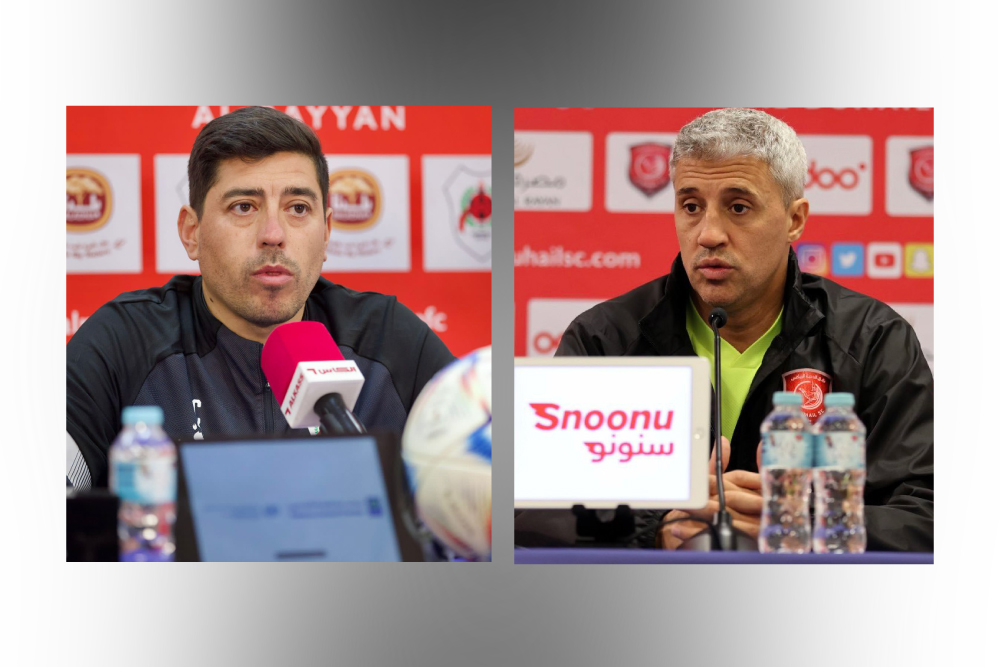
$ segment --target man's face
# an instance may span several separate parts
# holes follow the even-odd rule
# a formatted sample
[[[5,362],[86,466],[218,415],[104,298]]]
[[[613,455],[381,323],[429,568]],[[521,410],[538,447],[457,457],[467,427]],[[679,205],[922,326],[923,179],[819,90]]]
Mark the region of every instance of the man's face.
[[[235,158],[218,163],[217,181],[207,193],[202,215],[194,232],[195,244],[186,243],[189,257],[199,261],[206,297],[212,300],[213,311],[219,310],[230,318],[234,315],[259,329],[266,329],[299,316],[309,294],[319,278],[330,233],[330,216],[326,208],[326,188],[317,182],[316,170],[311,159],[303,154],[282,152],[252,163]]]
[[[808,212],[808,203],[802,198],[786,208],[782,200],[781,190],[766,164],[756,159],[747,157],[715,162],[695,160],[679,160],[674,174],[676,228],[683,264],[691,285],[701,300],[712,307],[720,306],[732,311],[740,311],[761,297],[783,289],[789,244],[801,235]]]

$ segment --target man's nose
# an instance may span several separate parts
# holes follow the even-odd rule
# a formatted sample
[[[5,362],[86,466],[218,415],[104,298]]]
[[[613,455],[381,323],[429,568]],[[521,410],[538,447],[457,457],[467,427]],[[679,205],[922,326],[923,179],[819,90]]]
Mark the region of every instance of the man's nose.
[[[262,247],[267,246],[282,246],[285,239],[285,231],[284,226],[280,218],[280,211],[273,209],[268,209],[262,227],[258,236],[258,246]]]
[[[701,222],[698,238],[699,245],[708,248],[714,248],[725,244],[728,240],[728,236],[726,230],[726,222],[724,217],[720,211],[714,206],[709,206],[706,210]]]

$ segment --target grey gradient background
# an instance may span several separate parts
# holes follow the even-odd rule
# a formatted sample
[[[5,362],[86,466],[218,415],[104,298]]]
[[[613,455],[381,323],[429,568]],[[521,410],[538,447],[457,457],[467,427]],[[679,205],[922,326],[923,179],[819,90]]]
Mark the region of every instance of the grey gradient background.
[[[7,266],[18,286],[7,290],[3,345],[10,351],[4,405],[3,563],[0,586],[5,614],[0,663],[94,665],[595,665],[970,664],[996,633],[997,553],[995,498],[989,479],[974,485],[974,473],[998,469],[996,438],[969,414],[992,407],[997,364],[971,358],[969,312],[988,330],[995,317],[980,301],[995,282],[995,156],[1000,154],[995,126],[996,10],[977,4],[914,2],[537,2],[506,3],[284,2],[161,3],[92,2],[52,7],[7,7],[8,38],[1,43],[7,101],[0,109],[6,139],[1,181],[9,194]],[[64,268],[60,203],[66,104],[199,104],[224,101],[307,104],[492,104],[494,129],[493,345],[494,349],[494,563],[481,565],[178,564],[167,568],[63,563],[62,432],[62,409]],[[514,566],[512,543],[512,386],[513,284],[512,131],[515,106],[935,106],[938,162],[937,261],[938,494],[935,566]]]

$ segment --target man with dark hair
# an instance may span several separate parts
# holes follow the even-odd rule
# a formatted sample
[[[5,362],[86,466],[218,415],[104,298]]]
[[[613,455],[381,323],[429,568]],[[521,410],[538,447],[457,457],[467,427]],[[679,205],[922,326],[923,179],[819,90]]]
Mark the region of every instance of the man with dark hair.
[[[179,211],[178,233],[189,257],[199,263],[201,276],[175,276],[165,286],[123,294],[100,308],[69,341],[67,348],[67,481],[77,487],[108,485],[107,450],[121,427],[121,410],[128,405],[159,405],[164,410],[164,429],[175,439],[290,431],[259,365],[264,342],[275,326],[304,319],[325,324],[346,359],[355,360],[366,380],[353,412],[366,427],[401,431],[415,399],[430,378],[454,358],[436,334],[394,297],[350,290],[320,277],[333,217],[327,205],[328,167],[316,134],[299,121],[268,107],[247,107],[212,120],[199,133],[189,158],[190,203]]]
[[[849,392],[855,396],[857,413],[867,427],[866,519],[869,550],[933,551],[933,378],[911,325],[886,305],[828,280],[800,272],[790,244],[802,237],[810,203],[803,197],[807,165],[805,149],[791,126],[763,112],[749,109],[720,109],[704,114],[681,129],[671,153],[671,175],[675,189],[675,223],[680,252],[669,273],[582,313],[568,327],[555,354],[562,356],[703,356],[714,362],[714,337],[707,318],[714,307],[726,308],[729,322],[721,330],[723,467],[726,502],[737,528],[757,537],[763,503],[758,468],[759,430],[775,391],[798,391],[807,395],[810,419],[820,416],[825,392]],[[677,521],[656,532],[665,511],[637,513],[640,545],[674,548],[704,528],[704,524],[687,518],[710,520],[719,509],[713,474],[710,483],[712,497],[704,510],[670,512],[666,518]],[[575,541],[575,525],[568,511],[524,511],[515,516],[516,540],[525,546]]]

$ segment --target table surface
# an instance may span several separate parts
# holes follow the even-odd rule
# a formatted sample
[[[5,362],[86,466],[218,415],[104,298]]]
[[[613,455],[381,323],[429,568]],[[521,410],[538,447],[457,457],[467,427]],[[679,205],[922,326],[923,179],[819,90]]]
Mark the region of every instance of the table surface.
[[[515,564],[636,564],[650,563],[673,564],[933,564],[933,553],[872,552],[861,554],[765,554],[753,552],[703,552],[632,549],[552,548],[516,548],[515,553]]]

